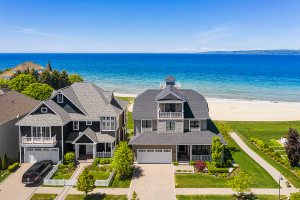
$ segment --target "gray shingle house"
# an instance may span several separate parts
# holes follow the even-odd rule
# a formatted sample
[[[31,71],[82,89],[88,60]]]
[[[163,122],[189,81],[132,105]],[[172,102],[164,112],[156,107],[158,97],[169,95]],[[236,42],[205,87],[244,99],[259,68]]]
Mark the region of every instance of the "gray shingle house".
[[[50,159],[57,163],[66,152],[75,152],[76,160],[94,159],[97,157],[112,157],[115,145],[121,140],[125,140],[126,126],[127,121],[126,116],[128,102],[115,98],[112,91],[105,91],[92,83],[87,82],[75,83],[70,86],[54,91],[51,97],[43,101],[25,117],[17,123],[19,130],[21,141],[21,162],[29,163],[33,163],[41,160]]]
[[[176,81],[175,77],[170,76],[165,79],[166,83],[160,85],[160,89],[149,89],[137,96],[134,102],[132,117],[134,120],[134,135],[130,140],[129,145],[131,145],[138,163],[170,163],[173,161],[192,161],[196,160],[211,161],[211,145],[213,136],[217,136],[221,138],[222,144],[227,145],[225,140],[209,117],[209,112],[208,105],[205,98],[200,94],[193,90],[189,89],[180,89],[180,85],[174,81]]]

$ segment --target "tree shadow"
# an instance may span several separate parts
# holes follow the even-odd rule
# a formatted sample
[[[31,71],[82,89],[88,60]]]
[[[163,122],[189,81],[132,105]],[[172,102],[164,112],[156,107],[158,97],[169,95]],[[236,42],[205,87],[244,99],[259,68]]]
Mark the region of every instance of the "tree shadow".
[[[84,197],[85,200],[101,200],[108,199],[105,197],[107,197],[106,193],[92,193],[94,194],[90,194],[86,197],[88,198]],[[125,197],[124,199],[126,199]]]
[[[249,194],[242,194],[244,195],[240,194],[236,194],[232,195],[234,196],[239,200],[254,200],[259,198],[252,193]]]
[[[132,179],[137,179],[144,176],[142,168],[140,166],[136,166],[134,169],[133,175]]]

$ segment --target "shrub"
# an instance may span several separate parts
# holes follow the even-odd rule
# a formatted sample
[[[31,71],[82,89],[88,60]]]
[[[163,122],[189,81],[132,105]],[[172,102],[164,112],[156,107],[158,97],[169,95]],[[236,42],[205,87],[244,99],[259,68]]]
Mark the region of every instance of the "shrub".
[[[263,149],[264,145],[264,143],[260,140],[257,141],[257,145],[258,145],[260,149]]]
[[[173,164],[174,165],[178,165],[178,161],[174,161]]]
[[[110,166],[109,169],[110,172],[112,172],[113,168],[113,166]]]
[[[14,164],[8,167],[8,171],[11,172],[15,171],[19,166],[19,163],[14,163]]]
[[[102,158],[101,160],[100,158],[100,164],[103,165],[108,164],[107,161],[107,159],[106,158]]]
[[[66,174],[68,171],[65,169],[61,171],[62,174]]]
[[[264,148],[269,148],[269,145],[268,144],[264,144]]]
[[[300,170],[297,170],[297,174],[300,178]]]
[[[231,160],[227,160],[227,162],[226,162],[228,167],[232,167],[233,164]]]
[[[111,164],[112,160],[112,158],[106,158],[106,164]]]
[[[274,157],[275,156],[275,152],[273,152],[272,154],[271,152],[271,157]]]
[[[276,158],[277,157],[281,157],[280,153],[277,151],[276,150],[274,157]]]
[[[106,169],[103,165],[102,167],[100,167],[101,172],[102,171],[106,171]]]
[[[72,167],[71,170],[75,170],[75,167]]]
[[[180,168],[179,170],[178,168],[177,172],[181,172]]]
[[[62,171],[62,169],[58,169],[57,171],[58,173]]]
[[[218,173],[218,177],[222,177],[222,176],[221,172],[219,175]]]
[[[279,162],[283,159],[280,157],[276,157],[276,161]]]
[[[228,171],[229,173],[228,168],[209,168],[209,172],[213,174],[216,173],[228,173]]]
[[[271,152],[267,152],[267,153],[270,157],[272,153]]]
[[[255,142],[255,138],[250,138],[251,143],[252,142]]]
[[[100,160],[99,158],[95,158],[93,162],[92,161],[92,165],[96,165],[99,164]]]
[[[52,175],[54,176],[58,176],[58,173],[56,172]]]
[[[203,161],[201,161],[197,160],[196,163],[196,168],[198,171],[202,170],[206,167],[206,163]]]
[[[227,167],[226,163],[223,161],[220,163],[220,167],[223,168]]]
[[[189,172],[192,172],[192,170],[189,170]]]
[[[186,170],[183,171],[186,172]]]
[[[58,167],[58,169],[62,169],[66,167],[65,166],[64,164],[60,164]]]
[[[269,152],[272,152],[270,153],[274,152],[274,148],[272,147],[270,147],[269,150]]]
[[[75,166],[75,162],[70,162],[68,166],[68,169],[70,167],[74,167]]]
[[[196,161],[190,161],[190,165],[196,166],[194,165],[196,165]]]
[[[68,152],[70,153],[66,153],[64,156],[64,162],[67,164],[71,163],[69,162],[74,162],[75,160],[75,154],[72,152]]]
[[[279,162],[282,164],[286,163],[285,162],[285,160],[283,159]]]
[[[269,148],[264,148],[263,150],[266,154],[269,150]]]
[[[92,169],[90,170],[95,171],[99,171],[100,167],[96,165],[93,165]]]
[[[213,167],[217,166],[216,165],[216,162],[214,161],[212,161],[210,165]]]
[[[8,168],[8,160],[6,152],[4,150],[4,153],[2,163],[2,169],[5,170]]]
[[[286,160],[284,164],[285,166],[289,166],[289,161]]]

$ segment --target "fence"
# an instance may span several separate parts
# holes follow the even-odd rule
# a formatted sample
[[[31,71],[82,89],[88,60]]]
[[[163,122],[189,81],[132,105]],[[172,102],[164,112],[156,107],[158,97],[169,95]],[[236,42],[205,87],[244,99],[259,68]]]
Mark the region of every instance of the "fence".
[[[49,173],[44,179],[44,185],[48,185],[48,182],[53,175],[57,170],[60,164],[62,164],[63,159],[61,160],[57,163],[57,164]]]

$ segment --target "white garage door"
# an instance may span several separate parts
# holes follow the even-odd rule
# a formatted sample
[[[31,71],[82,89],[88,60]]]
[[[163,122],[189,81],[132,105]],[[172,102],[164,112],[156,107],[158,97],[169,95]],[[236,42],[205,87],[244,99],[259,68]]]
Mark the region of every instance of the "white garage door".
[[[58,163],[59,161],[59,149],[57,148],[25,148],[25,163],[34,163],[43,160],[52,160],[54,164]]]
[[[138,149],[137,152],[137,157],[138,163],[168,163],[168,164],[172,163],[172,150],[170,149]]]

